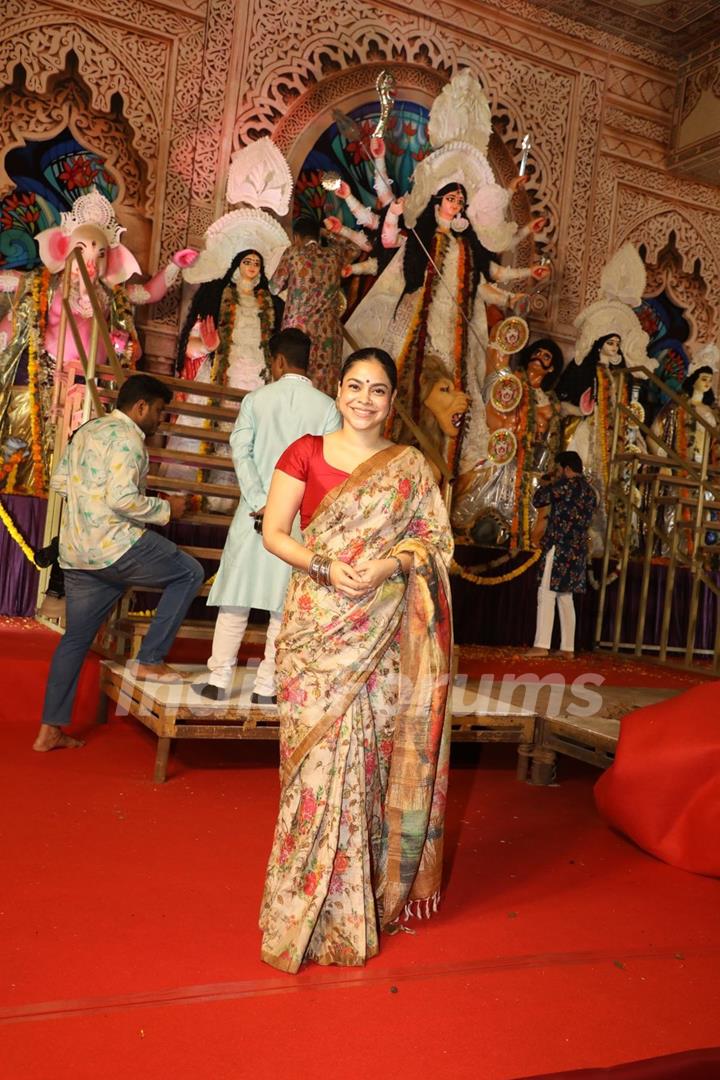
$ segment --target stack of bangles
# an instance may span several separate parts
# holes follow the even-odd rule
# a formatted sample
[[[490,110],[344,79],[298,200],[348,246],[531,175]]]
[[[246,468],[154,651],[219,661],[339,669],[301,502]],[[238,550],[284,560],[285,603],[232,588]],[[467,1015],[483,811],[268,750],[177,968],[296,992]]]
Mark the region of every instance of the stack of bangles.
[[[401,561],[397,555],[391,555],[387,558],[393,559],[397,564],[397,568],[391,576],[391,579],[401,578],[405,579],[405,572]]]
[[[330,576],[331,565],[333,560],[329,557],[318,554],[314,554],[310,562],[308,569],[308,573],[312,580],[319,585],[329,587],[331,583]]]

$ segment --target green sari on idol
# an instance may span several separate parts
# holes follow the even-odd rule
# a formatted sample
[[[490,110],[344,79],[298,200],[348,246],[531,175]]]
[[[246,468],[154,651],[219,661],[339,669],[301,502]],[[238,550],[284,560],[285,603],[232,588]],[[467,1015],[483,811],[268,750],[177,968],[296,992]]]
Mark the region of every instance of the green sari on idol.
[[[448,569],[454,547],[445,507],[427,463],[414,447],[392,446],[374,455],[323,498],[304,533],[308,549],[351,564],[408,552],[414,560],[408,578],[390,578],[369,596],[354,600],[312,581],[307,574],[295,570],[287,595],[283,623],[277,644],[277,677],[280,718],[281,791],[279,815],[268,868],[260,918],[263,960],[281,970],[295,973],[306,959],[322,964],[360,965],[378,952],[380,929],[394,930],[408,916],[429,917],[439,905],[450,733],[452,622]]]

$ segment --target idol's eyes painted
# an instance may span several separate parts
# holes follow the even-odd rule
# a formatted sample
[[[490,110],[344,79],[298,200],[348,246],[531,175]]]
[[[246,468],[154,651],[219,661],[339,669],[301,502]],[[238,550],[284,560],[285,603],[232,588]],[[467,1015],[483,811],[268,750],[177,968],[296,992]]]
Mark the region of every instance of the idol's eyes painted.
[[[82,251],[86,251],[88,247],[92,248],[95,247],[94,242],[79,240],[76,246],[78,246]],[[106,253],[106,248],[101,246],[97,248],[96,253],[98,257],[103,257]]]

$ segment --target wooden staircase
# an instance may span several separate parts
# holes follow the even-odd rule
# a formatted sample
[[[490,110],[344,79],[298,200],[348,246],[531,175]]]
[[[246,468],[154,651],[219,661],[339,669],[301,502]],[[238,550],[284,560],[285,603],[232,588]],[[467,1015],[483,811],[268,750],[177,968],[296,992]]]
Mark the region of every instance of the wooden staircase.
[[[182,493],[201,501],[201,507],[190,510],[171,525],[169,534],[178,533],[178,526],[187,526],[206,532],[208,526],[217,527],[217,534],[210,545],[191,538],[172,536],[181,549],[206,564],[209,578],[217,571],[227,531],[233,519],[233,512],[213,512],[204,505],[209,495],[229,501],[234,512],[240,497],[228,444],[231,429],[246,390],[189,381],[153,372],[153,376],[171,388],[175,393],[167,409],[168,419],[161,424],[158,434],[147,447],[151,465],[146,484],[147,491]],[[141,597],[138,590],[130,589],[106,627],[102,642],[105,654],[120,657],[135,656],[150,623],[152,609],[139,611]],[[212,639],[216,610],[209,607],[206,615],[187,618],[177,634],[179,638]],[[100,385],[97,392],[105,408],[112,408],[117,397],[117,387]],[[198,452],[175,449],[172,445],[172,437],[197,441]],[[229,474],[233,480],[227,484],[213,483],[207,475],[216,470]],[[255,643],[264,642],[264,630],[249,630],[245,639]],[[171,465],[186,467],[181,475],[167,476],[164,471]],[[141,589],[142,597],[159,595],[160,589],[145,588]],[[211,586],[207,580],[199,591],[198,597],[207,597]],[[189,395],[208,398],[205,404],[186,400]],[[200,451],[201,444],[212,444],[215,452],[205,453]],[[98,375],[112,377],[109,369],[98,367]]]
[[[172,388],[174,395],[153,445],[147,446],[153,468],[147,479],[147,490],[182,492],[196,497],[199,506],[179,519],[181,525],[190,526],[190,538],[177,545],[208,563],[213,574],[220,560],[225,538],[240,496],[228,450],[229,435],[246,390],[194,382],[154,372],[149,373]],[[53,412],[57,422],[53,461],[58,461],[72,432],[82,423],[113,408],[120,386],[132,371],[121,368],[105,318],[79,248],[74,249],[67,260],[62,281],[62,305],[56,366],[58,374],[53,393]],[[107,656],[126,656],[130,647],[135,649],[150,620],[133,614],[137,607],[135,590],[130,590],[108,621],[96,644]],[[74,265],[79,270],[93,310],[89,347],[86,351],[69,299]],[[59,532],[64,505],[63,498],[50,490],[45,525],[44,546]],[[210,608],[207,621],[190,619],[178,636],[212,637],[214,615]],[[192,529],[218,526],[212,545],[192,540]],[[82,372],[79,376],[76,363],[65,364],[65,350],[69,333],[74,339]],[[215,513],[203,505],[205,499],[214,495],[228,501],[230,511]],[[167,440],[173,436],[197,441],[198,452],[175,449]],[[40,621],[60,631],[65,621],[62,615],[50,617],[37,613]],[[49,579],[49,568],[40,573],[38,604],[40,610]],[[233,478],[233,483],[217,484],[207,477],[214,470]],[[170,465],[185,467],[179,475],[164,475]],[[104,347],[108,363],[98,363],[100,341]],[[208,595],[210,586],[206,582],[199,595]],[[207,454],[203,444],[212,444],[214,452]],[[201,402],[186,400],[187,396],[206,398]],[[174,523],[169,531],[177,531]]]

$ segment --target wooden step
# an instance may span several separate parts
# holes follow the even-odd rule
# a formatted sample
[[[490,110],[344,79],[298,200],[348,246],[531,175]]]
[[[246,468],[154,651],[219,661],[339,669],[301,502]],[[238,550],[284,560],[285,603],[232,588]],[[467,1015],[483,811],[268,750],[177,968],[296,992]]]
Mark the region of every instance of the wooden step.
[[[671,485],[677,487],[695,488],[699,487],[700,483],[698,479],[691,477],[683,476],[676,473],[664,474],[658,478],[658,474],[638,473],[633,480],[637,484],[649,484],[659,479],[660,485]],[[714,491],[718,489],[718,484],[717,479],[709,476],[703,485],[707,491]]]
[[[166,412],[184,415],[189,415],[233,423],[237,417],[237,407],[230,406],[226,407],[194,404],[174,399],[168,404]],[[105,388],[99,388],[100,399],[115,403],[118,391]]]
[[[223,548],[217,548],[197,546],[181,544],[177,544],[178,548],[184,552],[198,559],[205,559],[219,562],[222,556]]]
[[[239,488],[235,485],[224,485],[200,482],[179,477],[165,477],[153,474],[147,476],[146,487],[161,491],[175,491],[206,495],[217,496],[237,501],[240,497]]]
[[[164,591],[164,587],[160,586],[143,585],[141,586],[129,586],[126,590],[125,596],[135,593],[145,593],[158,594]],[[208,583],[204,583],[196,594],[196,597],[207,597],[212,586]],[[112,623],[113,627],[118,624]]]
[[[183,515],[181,519],[182,522],[200,526],[205,525],[229,527],[233,520],[233,515],[228,515],[219,513],[205,512],[191,512]]]
[[[162,448],[147,446],[148,454],[151,460],[167,461],[172,463],[193,466],[201,470],[220,469],[234,472],[234,466],[231,458],[226,456],[212,455],[206,455],[185,451],[176,451],[171,448]]]
[[[196,638],[212,638],[215,625],[215,617],[207,620],[185,620],[178,633],[177,637]],[[134,633],[139,636],[145,636],[151,621],[150,617],[142,616],[129,616],[113,623],[113,628],[125,634]],[[247,628],[243,638],[243,643],[257,645],[264,645],[266,638],[266,627],[251,626]]]
[[[195,427],[168,422],[164,422],[159,425],[158,430],[160,432],[171,434],[177,437],[193,439],[200,441],[204,440],[210,442],[228,444],[231,432],[215,428]]]
[[[245,389],[184,379],[152,371],[154,372],[143,372],[152,376],[171,388],[179,392],[225,399],[235,401],[239,404],[249,391]],[[97,365],[96,371],[98,375],[112,379],[114,375],[112,368],[107,365]],[[103,392],[105,388],[99,387]]]
[[[681,469],[682,467],[666,456],[643,453],[620,453],[615,455],[613,461],[618,462],[629,463],[635,461],[642,465],[653,466],[657,466],[662,468]],[[720,475],[720,468],[716,466],[709,466],[708,471],[709,475]],[[700,471],[698,463],[688,462],[688,466],[696,471]]]

